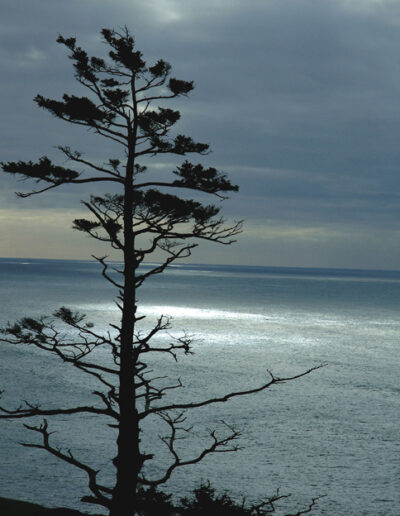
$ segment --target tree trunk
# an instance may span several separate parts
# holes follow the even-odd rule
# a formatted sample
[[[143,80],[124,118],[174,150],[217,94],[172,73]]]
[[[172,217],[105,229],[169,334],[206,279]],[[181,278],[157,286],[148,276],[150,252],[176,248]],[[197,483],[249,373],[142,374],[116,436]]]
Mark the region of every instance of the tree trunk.
[[[136,406],[135,375],[136,359],[133,348],[133,341],[136,312],[136,299],[135,284],[136,262],[134,250],[134,240],[132,228],[133,212],[133,159],[128,159],[126,170],[124,213],[124,288],[122,309],[120,356],[119,397],[120,416],[117,443],[118,450],[115,462],[117,478],[112,501],[110,516],[133,516],[136,511],[136,501],[137,481],[143,462],[140,447],[139,423]]]

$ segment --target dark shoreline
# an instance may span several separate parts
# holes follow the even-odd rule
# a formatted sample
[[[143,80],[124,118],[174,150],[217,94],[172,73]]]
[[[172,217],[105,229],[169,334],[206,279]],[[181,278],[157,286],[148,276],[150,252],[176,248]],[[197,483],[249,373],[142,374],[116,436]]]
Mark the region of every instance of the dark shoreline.
[[[22,501],[0,497],[0,514],[3,516],[29,516],[35,512],[39,511],[41,509],[46,509],[42,506],[34,503]]]
[[[76,510],[64,508],[51,509],[35,503],[0,497],[0,512],[1,516],[46,516],[44,515],[53,516],[97,516],[95,515],[89,515],[86,513],[82,513]]]

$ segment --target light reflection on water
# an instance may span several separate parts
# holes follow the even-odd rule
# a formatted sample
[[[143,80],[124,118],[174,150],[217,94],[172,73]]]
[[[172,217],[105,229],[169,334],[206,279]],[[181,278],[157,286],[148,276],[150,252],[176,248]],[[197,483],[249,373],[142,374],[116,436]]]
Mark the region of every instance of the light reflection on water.
[[[256,385],[268,376],[268,368],[279,376],[295,374],[317,364],[328,363],[325,367],[300,380],[273,388],[267,392],[201,410],[191,417],[196,439],[186,441],[188,454],[198,443],[198,439],[206,439],[205,427],[219,426],[222,419],[236,425],[244,433],[240,444],[246,448],[237,454],[221,454],[175,475],[168,486],[173,492],[185,494],[202,479],[209,478],[215,486],[252,499],[260,498],[280,487],[281,492],[293,492],[292,508],[318,494],[328,494],[321,501],[316,515],[399,516],[399,444],[400,402],[398,376],[398,337],[400,329],[400,284],[385,276],[381,282],[358,276],[353,279],[317,277],[282,274],[276,275],[229,270],[176,269],[150,285],[141,295],[140,312],[145,315],[142,330],[147,332],[158,315],[164,314],[172,317],[173,334],[187,329],[194,337],[194,357],[185,357],[178,363],[167,363],[171,378],[181,377],[186,388],[170,394],[181,400],[201,399]],[[25,264],[14,263],[12,272],[0,261],[4,273],[0,293],[4,321],[32,313],[51,312],[64,304],[87,313],[89,319],[106,330],[105,322],[118,321],[119,311],[111,301],[113,291],[106,288],[93,267],[83,263],[52,266],[35,262],[35,273]],[[80,474],[37,451],[19,447],[16,442],[29,439],[20,422],[1,421],[0,496],[19,497],[52,505],[69,505],[87,492]],[[20,349],[2,345],[0,363],[1,388],[7,388],[8,401],[17,403],[21,398],[42,401],[43,406],[62,403],[66,406],[91,400],[94,382],[32,348]],[[77,455],[90,458],[106,478],[113,474],[106,461],[114,454],[112,429],[96,423],[96,418],[88,417],[83,420],[60,418],[52,425],[58,432],[53,438],[62,446],[65,441]],[[157,453],[162,463],[167,457],[154,436],[163,431],[159,421],[155,419],[147,424],[153,436],[150,443],[143,436],[143,443]],[[166,360],[162,357],[152,360],[154,374],[165,374]],[[170,339],[166,332],[160,339]]]

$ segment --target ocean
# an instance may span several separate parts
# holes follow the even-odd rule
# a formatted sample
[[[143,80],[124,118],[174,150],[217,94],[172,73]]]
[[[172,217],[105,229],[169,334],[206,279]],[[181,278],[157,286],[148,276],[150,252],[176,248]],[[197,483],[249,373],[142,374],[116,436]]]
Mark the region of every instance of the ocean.
[[[144,315],[143,332],[150,328],[159,314],[172,317],[170,334],[180,336],[186,330],[193,338],[193,356],[184,356],[177,362],[158,359],[153,361],[154,374],[182,379],[185,388],[169,392],[172,400],[198,400],[259,385],[267,378],[270,370],[277,377],[293,376],[319,364],[325,366],[299,379],[274,386],[266,391],[199,410],[187,419],[193,428],[192,436],[181,442],[186,457],[207,443],[207,429],[223,428],[222,420],[241,431],[239,452],[210,455],[204,462],[177,471],[164,490],[183,497],[207,478],[219,492],[226,490],[234,497],[257,501],[276,492],[292,495],[282,501],[277,516],[306,506],[313,497],[322,496],[312,514],[335,516],[400,516],[400,392],[399,369],[400,301],[400,271],[383,271],[194,265],[177,265],[148,281],[139,294],[139,312]],[[0,320],[2,326],[21,317],[52,313],[62,305],[84,312],[97,328],[106,331],[118,320],[119,311],[113,302],[115,291],[102,277],[97,263],[78,261],[0,259]],[[24,428],[21,420],[0,420],[0,496],[23,499],[51,506],[67,506],[100,512],[78,500],[87,493],[85,476],[42,451],[20,446],[18,442],[33,442],[37,437]],[[44,407],[69,406],[90,401],[95,385],[91,379],[30,346],[16,346],[0,343],[0,390],[4,390],[2,404],[14,407],[21,401],[38,402]],[[93,416],[49,419],[55,443],[99,468],[105,482],[114,474],[108,463],[115,453],[113,430]],[[156,453],[158,463],[148,468],[149,475],[157,476],[159,469],[168,459],[158,437],[164,431],[156,420],[148,422],[142,444]]]

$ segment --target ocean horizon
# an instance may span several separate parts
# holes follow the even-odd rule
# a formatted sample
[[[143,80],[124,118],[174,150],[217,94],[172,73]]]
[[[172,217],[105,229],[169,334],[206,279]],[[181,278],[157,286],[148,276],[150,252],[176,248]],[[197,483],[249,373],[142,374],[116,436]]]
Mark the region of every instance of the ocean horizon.
[[[227,268],[228,269],[245,269],[257,271],[274,272],[284,271],[288,274],[298,272],[310,273],[318,271],[322,274],[336,273],[340,273],[344,275],[351,274],[360,275],[364,273],[392,274],[400,276],[400,269],[382,268],[384,269],[374,268],[368,268],[362,267],[358,268],[350,267],[330,267],[292,266],[262,265],[236,264],[221,264],[186,262],[182,262],[170,264],[168,268],[184,267],[219,269]],[[13,263],[12,262],[25,264],[37,262],[45,263],[49,262],[82,263],[97,263],[94,258],[80,259],[48,258],[16,257],[0,257],[0,261]],[[122,264],[122,261],[110,259],[106,261],[111,264]],[[160,262],[147,261],[142,263],[146,266],[162,263]]]

